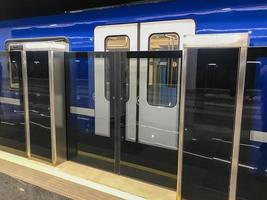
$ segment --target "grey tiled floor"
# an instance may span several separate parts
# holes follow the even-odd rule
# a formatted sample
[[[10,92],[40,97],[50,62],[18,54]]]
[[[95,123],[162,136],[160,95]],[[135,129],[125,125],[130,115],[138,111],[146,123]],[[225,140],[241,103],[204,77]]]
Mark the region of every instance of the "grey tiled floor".
[[[6,175],[2,173],[0,173],[0,200],[69,200],[69,198],[64,197],[54,193],[48,191],[41,188],[25,182],[16,179],[12,177]]]

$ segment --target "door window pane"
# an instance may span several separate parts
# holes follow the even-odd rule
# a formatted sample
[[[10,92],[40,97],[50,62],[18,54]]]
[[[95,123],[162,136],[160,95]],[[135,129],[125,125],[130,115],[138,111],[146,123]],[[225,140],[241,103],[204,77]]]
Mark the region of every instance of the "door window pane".
[[[112,52],[118,51],[122,52],[123,51],[130,51],[130,40],[128,36],[124,35],[120,36],[110,36],[106,37],[105,42],[105,51],[109,51],[107,52],[114,51]],[[122,80],[123,80],[121,84],[123,85],[124,93],[123,91],[124,99],[128,100],[129,98],[129,69],[128,67],[129,63],[128,60],[124,59],[121,59],[122,65],[128,66],[124,68],[122,69],[124,69],[121,73]],[[111,62],[105,62],[105,98],[108,100],[110,100],[110,89],[109,91],[110,85],[110,72],[111,68],[109,64]]]
[[[128,51],[130,48],[130,40],[128,36],[124,35],[120,36],[110,36],[106,37],[105,42],[105,51]]]
[[[19,85],[20,77],[21,70],[19,68],[21,67],[20,64],[17,59],[16,60],[14,56],[12,56],[9,63],[9,68],[10,88],[13,89],[19,89]]]
[[[150,58],[148,65],[148,72],[147,95],[147,100],[150,105],[159,106],[172,107],[177,104],[177,94],[178,72],[179,66],[178,59],[158,58]],[[158,34],[154,34],[150,36],[149,41],[149,51],[179,50],[179,38],[178,34],[174,33],[160,33]]]
[[[183,198],[191,200],[209,199],[216,200],[228,199],[229,185],[231,163],[234,120],[235,112],[236,94],[237,74],[239,54],[239,49],[197,49],[189,48],[187,61],[186,88],[184,122],[184,135],[183,164],[182,187]]]

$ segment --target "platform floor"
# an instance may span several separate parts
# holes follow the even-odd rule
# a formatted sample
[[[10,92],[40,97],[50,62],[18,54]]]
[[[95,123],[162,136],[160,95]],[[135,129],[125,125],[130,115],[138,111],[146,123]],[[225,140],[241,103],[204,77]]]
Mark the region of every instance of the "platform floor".
[[[23,157],[0,151],[0,173],[7,175],[49,191],[56,194],[72,199],[76,199],[105,200],[105,199],[112,200],[119,199],[140,200],[144,199],[167,200],[176,200],[176,195],[175,191],[164,188],[126,177],[121,176],[94,168],[68,161],[56,167],[33,160],[28,159]]]
[[[44,189],[26,182],[17,179],[2,173],[0,173],[0,199],[3,200],[37,200],[35,199],[42,200],[70,200],[70,198],[68,198]]]

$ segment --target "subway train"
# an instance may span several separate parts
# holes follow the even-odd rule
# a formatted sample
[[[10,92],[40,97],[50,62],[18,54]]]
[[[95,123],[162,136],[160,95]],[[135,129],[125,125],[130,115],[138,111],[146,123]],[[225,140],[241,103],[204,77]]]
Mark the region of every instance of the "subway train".
[[[262,0],[212,1],[207,0],[199,1],[168,0],[164,1],[147,1],[139,3],[85,10],[73,11],[58,15],[0,21],[0,74],[1,78],[0,93],[0,149],[50,162],[55,158],[53,147],[57,144],[51,136],[53,124],[63,124],[65,132],[65,139],[59,137],[58,141],[64,143],[66,151],[66,159],[166,187],[177,191],[178,199],[219,199],[266,200],[267,182],[267,12],[267,2]],[[50,68],[54,64],[54,70],[62,69],[52,80]],[[61,112],[65,115],[62,119],[54,116]],[[56,82],[64,83],[64,87],[55,87]],[[51,97],[57,106],[52,108]]]

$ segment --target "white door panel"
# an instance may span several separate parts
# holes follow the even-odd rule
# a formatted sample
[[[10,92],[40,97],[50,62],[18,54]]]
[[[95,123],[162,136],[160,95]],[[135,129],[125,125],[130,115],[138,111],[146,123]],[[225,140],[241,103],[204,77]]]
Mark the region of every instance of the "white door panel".
[[[140,85],[139,108],[139,141],[146,144],[163,147],[171,149],[177,149],[178,135],[178,125],[179,85],[177,87],[177,104],[173,107],[169,107],[153,106],[148,103],[147,98],[147,85],[148,63],[147,59],[140,59]],[[176,20],[172,21],[168,21],[154,22],[142,23],[140,31],[140,50],[145,51],[149,50],[149,39],[152,34],[159,33],[177,33],[179,36],[179,49],[182,50],[183,46],[184,35],[195,34],[195,24],[193,20]],[[177,82],[179,83],[179,77]]]
[[[104,59],[96,59],[95,64],[95,133],[98,135],[110,137],[110,105],[109,101],[105,97],[105,82]],[[105,40],[107,36],[112,36],[125,35],[129,37],[130,41],[130,51],[137,51],[137,24],[119,24],[121,25],[116,25],[100,26],[95,28],[94,34],[95,44],[94,42],[95,51],[105,51]],[[126,117],[126,140],[130,140],[135,141],[136,137],[136,74],[136,60],[131,60],[129,64],[129,82],[130,80],[129,89],[129,99],[126,104],[126,113],[130,113]]]
[[[147,59],[141,59],[140,62],[140,87],[139,110],[139,142],[151,145],[154,145],[169,148],[173,148],[177,147],[177,137],[178,111],[176,112],[172,111],[178,109],[177,105],[172,108],[155,106],[151,106],[147,101]],[[177,122],[173,121],[177,119]]]
[[[137,60],[135,59],[130,59],[129,70],[130,74],[129,83],[129,99],[126,104],[126,137],[125,139],[129,141],[136,141],[136,108],[137,98],[136,100],[137,94]]]
[[[110,131],[109,133],[110,127],[110,111],[109,102],[105,97],[105,70],[104,72],[105,59],[103,58],[96,58],[94,62],[94,69],[95,77],[94,75],[95,81],[95,133],[96,135],[105,136],[109,137],[110,135]]]

